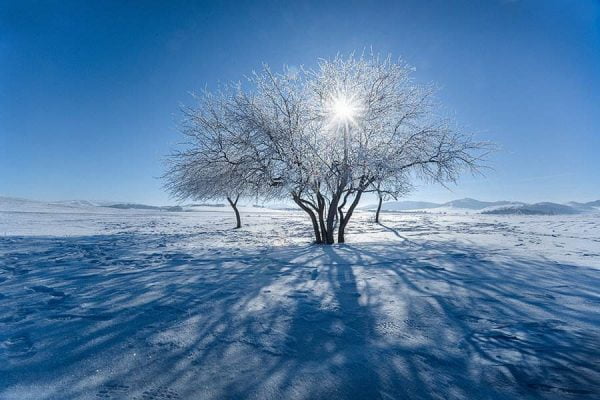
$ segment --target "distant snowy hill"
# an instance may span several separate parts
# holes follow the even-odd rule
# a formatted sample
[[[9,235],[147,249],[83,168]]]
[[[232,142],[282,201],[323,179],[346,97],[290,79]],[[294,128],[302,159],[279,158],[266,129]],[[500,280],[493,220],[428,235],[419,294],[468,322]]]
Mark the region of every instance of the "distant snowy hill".
[[[384,202],[382,205],[382,210],[387,211],[405,211],[416,210],[421,211],[430,210],[436,212],[449,212],[462,210],[467,211],[469,210],[474,211],[482,210],[491,207],[506,206],[517,204],[525,204],[516,202],[504,201],[487,202],[469,198],[464,198],[444,203],[437,203],[421,201],[396,201]],[[369,204],[361,209],[372,210],[377,209],[377,204]]]
[[[152,210],[173,211],[178,212],[185,211],[183,207],[179,206],[154,206],[142,204],[132,203],[119,203],[115,204],[106,205],[105,207],[121,209],[129,209]]]
[[[577,202],[569,202],[565,204],[573,208],[578,211],[583,212],[597,211],[598,207],[594,206],[594,203],[598,203],[596,202],[583,203]]]
[[[129,203],[121,203],[105,201],[72,200],[48,202],[31,200],[19,198],[0,196],[0,212],[49,212],[58,213],[62,212],[75,213],[102,213],[111,212],[111,209],[138,209],[153,210],[176,211],[182,211],[183,209],[177,206],[171,207],[160,207]]]
[[[50,202],[47,204],[58,205],[70,206],[79,207],[101,207],[116,203],[114,202],[106,201],[84,200],[65,200],[63,201],[58,201]]]
[[[382,205],[382,210],[387,211],[400,211],[407,210],[426,209],[439,207],[442,205],[438,203],[427,202],[423,201],[391,201],[389,202],[384,202]],[[361,207],[363,209],[369,210],[377,208],[377,204],[371,204]]]
[[[394,212],[411,211],[433,213],[477,213],[499,215],[553,215],[600,212],[600,200],[585,203],[579,202],[571,202],[564,204],[546,202],[531,204],[519,202],[501,201],[489,202],[468,198],[464,198],[441,204],[437,203],[421,201],[397,201],[383,202],[382,211]],[[105,201],[72,200],[64,201],[48,202],[0,196],[0,212],[11,212],[100,213],[115,212],[119,210],[157,211],[178,212],[188,211],[201,212],[211,212],[229,210],[228,206],[224,204],[191,204],[180,206],[157,206],[134,203],[124,203]],[[239,207],[241,211],[250,212],[265,210],[292,211],[300,211],[295,205],[283,204],[267,204],[263,205],[248,205]],[[364,210],[373,210],[377,208],[377,204],[369,204],[360,208]]]
[[[31,200],[4,196],[0,196],[0,212],[23,213],[74,213],[83,214],[87,213],[98,214],[105,214],[132,211],[141,213],[148,212],[230,212],[231,208],[225,204],[195,204],[167,206],[158,206],[136,203],[132,203],[107,201],[72,200],[49,202]],[[237,206],[239,210],[244,212],[273,211],[277,211],[270,207],[254,205],[242,205]]]
[[[475,210],[481,210],[488,207],[505,206],[515,204],[514,202],[504,201],[489,202],[481,201],[475,199],[469,198],[462,199],[451,201],[440,206],[442,207],[449,208],[453,208]]]
[[[548,202],[542,202],[542,203],[514,205],[487,210],[482,211],[483,214],[509,215],[555,215],[576,214],[583,211],[572,206]]]
[[[584,204],[587,206],[593,207],[600,208],[600,200],[595,200],[597,201],[591,201]]]
[[[100,208],[91,202],[76,201],[78,202],[71,201],[49,202],[29,200],[27,199],[0,196],[0,212],[64,212],[86,212]]]
[[[572,202],[564,204],[545,202],[530,204],[521,202],[501,201],[487,202],[469,198],[464,198],[441,204],[428,202],[414,201],[398,201],[384,202],[382,205],[382,211],[409,211],[439,213],[476,213],[502,215],[514,214],[519,215],[559,215],[592,212],[596,212],[600,211],[600,200],[586,203]],[[370,204],[361,208],[367,210],[373,210],[377,208],[377,204]]]

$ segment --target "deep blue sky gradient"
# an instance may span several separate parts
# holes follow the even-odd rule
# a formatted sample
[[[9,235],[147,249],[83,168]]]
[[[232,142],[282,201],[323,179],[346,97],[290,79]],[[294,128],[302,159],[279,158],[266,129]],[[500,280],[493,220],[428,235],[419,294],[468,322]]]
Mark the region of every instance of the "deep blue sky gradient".
[[[77,199],[105,199],[159,204],[172,202],[161,188],[162,159],[180,139],[176,129],[179,104],[191,102],[188,92],[213,87],[220,81],[237,80],[265,62],[278,70],[283,64],[313,66],[316,59],[371,46],[377,52],[397,55],[416,67],[416,78],[422,82],[436,82],[440,87],[439,99],[448,113],[482,139],[496,141],[503,149],[490,159],[494,170],[481,177],[466,177],[450,190],[425,184],[409,198],[442,201],[468,196],[488,200],[559,201],[600,199],[600,0],[505,0],[371,1],[163,2],[137,1],[0,1],[0,194],[44,200]]]

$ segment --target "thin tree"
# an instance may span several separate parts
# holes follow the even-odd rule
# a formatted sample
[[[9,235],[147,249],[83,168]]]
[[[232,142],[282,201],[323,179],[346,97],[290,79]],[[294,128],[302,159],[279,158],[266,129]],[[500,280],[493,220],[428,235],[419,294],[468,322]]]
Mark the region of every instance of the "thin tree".
[[[182,108],[184,118],[180,126],[183,134],[188,140],[184,145],[184,149],[173,152],[167,160],[168,167],[164,177],[166,182],[165,186],[173,196],[180,200],[191,199],[199,201],[225,198],[235,213],[236,221],[236,228],[241,228],[242,224],[238,206],[238,202],[241,197],[252,193],[252,186],[247,177],[248,173],[244,168],[243,155],[240,150],[245,148],[238,141],[240,135],[230,130],[231,122],[227,120],[230,93],[221,92],[216,95],[205,93],[199,98],[199,105],[195,108],[186,107]]]
[[[371,191],[376,194],[378,201],[377,207],[376,209],[374,222],[379,224],[380,220],[380,215],[383,201],[389,199],[398,200],[399,197],[405,195],[411,191],[412,187],[407,179],[402,185],[402,183],[393,186],[389,189],[384,186],[386,182],[382,179],[378,179],[373,185],[373,189]]]

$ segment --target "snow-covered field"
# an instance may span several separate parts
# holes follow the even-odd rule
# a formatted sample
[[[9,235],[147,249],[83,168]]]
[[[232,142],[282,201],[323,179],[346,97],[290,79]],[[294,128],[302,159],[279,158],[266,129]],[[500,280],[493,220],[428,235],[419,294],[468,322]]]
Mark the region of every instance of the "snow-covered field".
[[[403,213],[383,213],[381,226],[371,222],[372,213],[360,212],[350,222],[346,245],[311,246],[310,226],[302,213],[251,208],[243,210],[244,229],[232,231],[233,217],[227,208],[203,208],[196,212],[121,210],[83,204],[19,205],[0,207],[0,399],[583,399],[600,399],[600,213],[559,216],[530,216]]]

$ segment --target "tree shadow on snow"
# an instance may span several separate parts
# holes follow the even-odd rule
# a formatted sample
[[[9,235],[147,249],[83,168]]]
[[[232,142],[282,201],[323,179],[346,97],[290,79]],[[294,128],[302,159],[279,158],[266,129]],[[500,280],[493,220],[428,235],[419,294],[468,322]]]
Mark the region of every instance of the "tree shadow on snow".
[[[516,258],[474,245],[432,241],[348,244],[331,246],[299,246],[265,250],[210,253],[164,249],[164,236],[130,234],[51,239],[33,238],[1,239],[0,291],[0,397],[35,394],[34,398],[130,398],[153,399],[179,398],[418,399],[448,399],[595,398],[600,392],[599,276],[595,270],[534,259]]]

